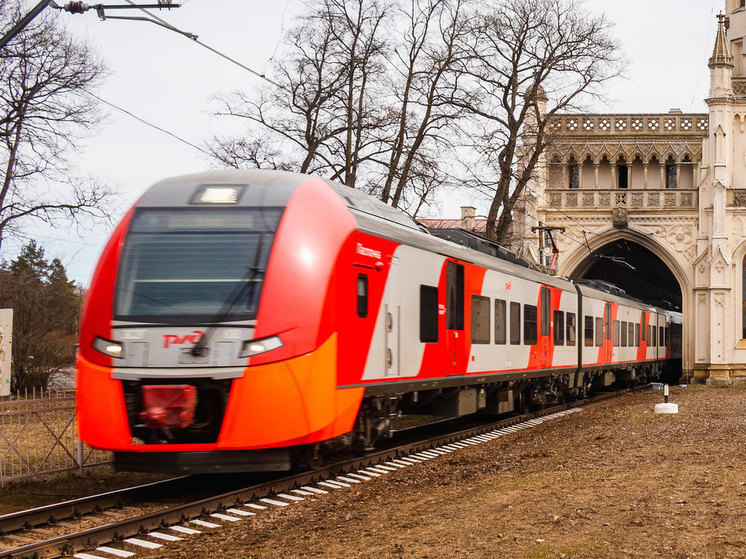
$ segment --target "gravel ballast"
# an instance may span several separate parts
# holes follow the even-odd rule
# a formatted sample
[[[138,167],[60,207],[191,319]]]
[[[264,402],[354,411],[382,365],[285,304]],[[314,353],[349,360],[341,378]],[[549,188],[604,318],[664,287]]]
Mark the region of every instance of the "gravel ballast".
[[[746,389],[717,389],[694,385],[685,390],[672,388],[670,400],[680,405],[678,415],[655,415],[652,408],[663,399],[661,392],[637,392],[589,406],[576,413],[368,481],[299,502],[290,506],[262,511],[256,516],[171,543],[150,555],[139,550],[138,557],[383,557],[517,557],[536,558],[667,557],[737,558],[746,556],[746,535],[743,531],[746,502]]]

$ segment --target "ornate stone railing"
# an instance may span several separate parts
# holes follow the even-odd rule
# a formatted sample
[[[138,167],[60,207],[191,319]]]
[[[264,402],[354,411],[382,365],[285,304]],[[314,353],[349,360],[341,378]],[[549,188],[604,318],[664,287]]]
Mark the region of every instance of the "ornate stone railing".
[[[694,189],[668,189],[658,190],[622,189],[600,190],[563,189],[561,190],[547,190],[545,198],[547,210],[556,209],[607,209],[617,207],[624,207],[628,209],[696,209],[698,201],[698,191]]]
[[[610,135],[641,136],[680,135],[703,136],[707,134],[709,122],[707,113],[686,114],[682,113],[663,113],[661,114],[613,114],[559,115],[552,117],[549,126],[552,131],[563,136],[606,136]]]

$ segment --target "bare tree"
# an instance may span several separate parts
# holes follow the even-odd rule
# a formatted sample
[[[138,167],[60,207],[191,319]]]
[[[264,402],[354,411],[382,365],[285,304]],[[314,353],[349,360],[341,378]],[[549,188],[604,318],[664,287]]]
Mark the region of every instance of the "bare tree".
[[[216,114],[244,120],[262,126],[259,130],[250,131],[247,138],[213,138],[210,148],[219,161],[235,166],[279,167],[278,156],[283,153],[287,159],[283,166],[302,172],[316,172],[354,187],[361,167],[379,152],[378,133],[386,116],[376,103],[377,76],[383,71],[382,58],[384,46],[380,39],[380,26],[385,17],[382,5],[376,0],[324,0],[320,5],[301,17],[296,27],[290,31],[288,51],[275,66],[274,80],[282,87],[265,87],[257,93],[236,92],[231,95],[218,97],[221,107]]]
[[[68,154],[75,149],[75,140],[100,120],[96,105],[85,89],[96,86],[103,74],[103,65],[84,45],[74,42],[56,22],[52,13],[38,18],[0,52],[0,163],[3,173],[0,177],[0,245],[5,237],[18,231],[19,224],[30,217],[49,223],[60,217],[78,219],[84,216],[106,216],[102,204],[110,193],[90,181],[70,179]],[[20,18],[20,2],[16,0],[0,0],[0,27],[7,28]],[[65,185],[63,190],[49,187],[52,181],[59,181]]]
[[[556,112],[572,108],[582,94],[597,95],[599,86],[620,73],[615,43],[609,35],[610,23],[602,16],[592,16],[581,0],[500,0],[471,18],[471,30],[465,47],[471,53],[463,71],[469,78],[467,86],[473,93],[473,99],[466,103],[455,101],[473,114],[473,147],[478,153],[486,172],[495,176],[494,180],[481,177],[480,184],[490,186],[493,193],[487,217],[487,236],[501,242],[506,242],[512,220],[512,211],[534,171],[541,155],[550,139],[548,121]]]
[[[420,195],[411,201],[416,214],[437,186],[445,181],[437,162],[444,160],[451,147],[448,137],[453,131],[453,125],[465,112],[450,100],[456,95],[461,95],[458,78],[462,67],[461,60],[466,54],[460,47],[466,27],[466,0],[410,0],[402,11],[403,29],[391,65],[392,82],[390,88],[394,98],[390,106],[396,117],[391,134],[387,139],[387,159],[383,163],[383,176],[379,198],[395,207],[399,207],[407,192]]]

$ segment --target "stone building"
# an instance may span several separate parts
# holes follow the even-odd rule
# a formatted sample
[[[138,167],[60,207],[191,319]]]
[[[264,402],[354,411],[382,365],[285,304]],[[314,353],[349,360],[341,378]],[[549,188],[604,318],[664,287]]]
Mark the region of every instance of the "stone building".
[[[743,45],[746,34],[746,0],[725,0],[726,13],[719,16],[714,50],[709,60],[710,84],[706,114],[688,114],[676,109],[660,114],[562,114],[549,123],[557,138],[544,155],[534,179],[527,187],[521,209],[514,217],[521,250],[539,260],[537,235],[530,230],[540,222],[565,229],[556,239],[561,251],[558,273],[572,277],[590,277],[612,281],[643,300],[660,302],[683,311],[683,367],[685,377],[712,385],[746,383],[746,179],[746,52]]]

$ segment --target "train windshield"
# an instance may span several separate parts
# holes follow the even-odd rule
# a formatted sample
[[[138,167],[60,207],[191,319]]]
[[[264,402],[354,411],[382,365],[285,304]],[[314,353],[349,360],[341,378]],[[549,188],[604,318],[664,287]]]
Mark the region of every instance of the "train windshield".
[[[119,320],[133,320],[170,323],[195,320],[216,321],[249,320],[255,318],[266,267],[275,231],[283,208],[204,208],[160,209],[142,208],[135,212],[124,246],[116,289],[115,318]]]

